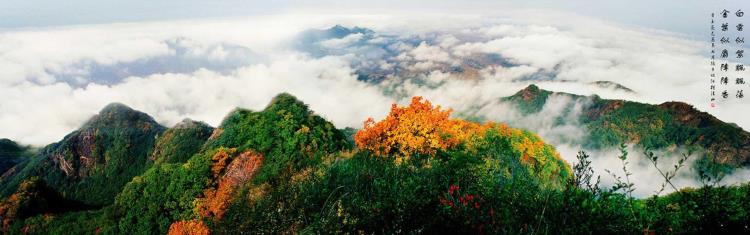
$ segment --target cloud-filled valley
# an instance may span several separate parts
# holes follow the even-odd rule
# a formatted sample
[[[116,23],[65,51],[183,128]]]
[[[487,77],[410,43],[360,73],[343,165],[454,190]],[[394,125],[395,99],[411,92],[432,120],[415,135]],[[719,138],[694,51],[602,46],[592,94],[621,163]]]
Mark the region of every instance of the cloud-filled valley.
[[[167,22],[90,25],[0,31],[0,137],[40,146],[54,142],[79,126],[108,103],[121,102],[151,115],[162,124],[171,126],[186,118],[204,121],[216,127],[235,106],[260,110],[277,94],[287,92],[308,103],[312,110],[341,127],[360,128],[367,117],[385,117],[392,102],[405,103],[413,96],[422,96],[436,104],[453,109],[456,116],[479,117],[532,130],[557,148],[565,159],[573,162],[587,132],[575,117],[586,103],[554,95],[536,116],[524,116],[512,104],[499,100],[533,84],[547,90],[657,104],[668,101],[684,101],[725,121],[735,123],[745,129],[750,128],[749,110],[742,103],[730,101],[719,104],[718,108],[709,108],[707,44],[668,32],[625,26],[569,14],[566,21],[547,20],[543,16],[530,21],[518,16],[524,12],[515,12],[502,16],[485,17],[465,16],[442,17],[433,15],[415,16],[399,15],[377,16],[283,16]],[[611,150],[592,151],[597,171],[620,168]],[[644,185],[658,173],[643,167],[636,179]],[[740,170],[726,180],[734,182],[748,171]],[[677,183],[697,185],[690,177],[683,177]],[[636,193],[644,195],[654,190],[649,185]],[[633,165],[640,168],[648,163],[634,160]],[[638,155],[639,149],[631,148],[632,155]],[[560,125],[558,119],[570,120]]]

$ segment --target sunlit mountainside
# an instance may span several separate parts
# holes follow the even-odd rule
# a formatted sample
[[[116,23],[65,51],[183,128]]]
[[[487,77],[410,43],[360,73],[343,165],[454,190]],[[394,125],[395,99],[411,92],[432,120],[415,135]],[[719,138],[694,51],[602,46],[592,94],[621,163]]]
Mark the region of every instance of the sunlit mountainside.
[[[415,96],[408,106],[393,105],[388,116],[381,120],[369,119],[351,138],[290,94],[280,94],[262,111],[236,109],[227,115],[220,126],[213,128],[201,122],[186,120],[170,128],[162,127],[147,115],[121,104],[110,104],[78,130],[31,155],[8,151],[24,159],[1,177],[4,200],[0,204],[0,213],[5,233],[151,233],[192,234],[253,232],[258,233],[358,232],[373,233],[405,232],[528,233],[549,230],[565,233],[588,232],[639,232],[643,230],[674,232],[714,231],[739,231],[746,228],[750,187],[706,185],[697,189],[685,189],[668,194],[640,199],[631,197],[633,186],[626,177],[613,187],[601,187],[593,177],[588,156],[581,151],[575,166],[562,159],[556,149],[533,132],[511,127],[504,123],[476,122],[451,117],[451,111]],[[648,119],[654,116],[620,116],[617,109],[640,103],[605,100],[594,98],[585,118],[590,125],[602,125],[600,120],[619,121],[616,128],[601,130],[621,139],[604,139],[647,145],[643,140],[671,134],[660,130],[645,133],[627,126],[628,121]],[[644,108],[667,116],[657,120],[679,129],[701,128],[699,133],[711,133],[711,129],[744,132],[707,116],[707,124],[680,117],[687,115],[700,119],[705,113],[676,110],[672,103]],[[525,105],[528,115],[533,115],[544,98],[554,93],[531,86],[506,99]],[[693,145],[711,150],[712,142],[690,136],[689,131],[685,141],[671,144]],[[744,166],[743,160],[715,158],[718,163],[734,167]],[[615,143],[593,139],[587,140],[604,145]],[[627,162],[627,151],[620,158]]]

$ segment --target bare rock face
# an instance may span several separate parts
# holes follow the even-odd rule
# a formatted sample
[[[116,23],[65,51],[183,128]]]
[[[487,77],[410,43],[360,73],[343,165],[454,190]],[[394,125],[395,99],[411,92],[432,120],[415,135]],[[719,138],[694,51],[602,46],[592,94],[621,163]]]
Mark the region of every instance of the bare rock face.
[[[537,86],[533,85],[531,85],[522,90],[517,93],[524,101],[531,101],[531,100],[536,98],[537,97],[540,90]]]
[[[95,148],[96,142],[96,135],[94,130],[81,130],[78,135],[71,136],[70,142],[71,142],[70,148],[64,149],[66,151],[56,151],[51,154],[51,158],[55,165],[69,177],[86,177],[97,162]]]
[[[115,103],[107,106],[97,115],[92,118],[80,129],[65,137],[62,141],[47,147],[45,152],[51,155],[60,169],[69,177],[84,178],[101,172],[100,166],[107,166],[113,164],[133,164],[140,165],[144,163],[140,156],[144,151],[149,152],[153,145],[154,138],[165,129],[144,113],[136,111],[124,105]]]
[[[235,187],[240,186],[249,181],[253,176],[260,168],[263,162],[263,156],[257,153],[250,151],[246,151],[241,154],[234,159],[229,165],[225,171],[224,176],[220,180],[220,184],[230,185]]]
[[[214,174],[215,186],[205,190],[202,198],[198,199],[198,207],[199,214],[205,218],[221,219],[231,203],[236,197],[237,192],[247,183],[250,181],[263,165],[264,157],[260,154],[253,151],[246,151],[236,156],[232,157],[234,154],[234,149],[218,152],[212,158],[213,162],[212,171]]]

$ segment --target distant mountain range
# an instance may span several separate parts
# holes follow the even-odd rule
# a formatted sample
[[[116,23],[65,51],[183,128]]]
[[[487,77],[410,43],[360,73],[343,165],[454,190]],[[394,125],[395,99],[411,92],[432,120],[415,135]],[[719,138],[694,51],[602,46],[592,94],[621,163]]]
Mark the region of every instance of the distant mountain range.
[[[699,156],[701,164],[710,164],[724,171],[743,166],[750,166],[750,133],[733,124],[724,122],[683,102],[668,102],[656,105],[620,100],[603,99],[598,96],[584,96],[560,92],[546,91],[532,85],[511,96],[502,98],[499,102],[508,102],[514,105],[527,117],[535,115],[547,104],[549,96],[559,96],[573,101],[565,110],[571,113],[573,103],[583,104],[580,115],[574,120],[559,120],[560,126],[573,122],[585,128],[586,139],[576,141],[584,148],[597,149],[616,147],[623,143],[635,145],[652,150],[688,150]],[[426,79],[427,74],[437,71],[450,74],[452,79],[482,80],[481,71],[495,67],[510,68],[521,66],[496,53],[477,53],[464,57],[447,54],[451,61],[429,60],[430,69],[415,69],[415,65],[428,62],[409,54],[413,49],[423,47],[434,55],[437,50],[451,52],[445,48],[440,49],[440,39],[435,35],[395,36],[382,34],[367,28],[336,25],[330,28],[305,30],[297,36],[295,49],[317,57],[332,55],[349,55],[353,57],[351,61],[359,80],[376,85],[386,84],[382,88],[388,94],[392,87],[407,81],[420,86],[433,86]],[[586,86],[624,93],[637,94],[637,91],[617,82],[604,80],[592,81],[567,80],[558,78],[555,71],[540,70],[521,77],[515,82],[526,83],[553,81],[559,83],[577,83]],[[479,40],[464,35],[453,35],[465,44]],[[394,92],[395,97],[404,94]]]

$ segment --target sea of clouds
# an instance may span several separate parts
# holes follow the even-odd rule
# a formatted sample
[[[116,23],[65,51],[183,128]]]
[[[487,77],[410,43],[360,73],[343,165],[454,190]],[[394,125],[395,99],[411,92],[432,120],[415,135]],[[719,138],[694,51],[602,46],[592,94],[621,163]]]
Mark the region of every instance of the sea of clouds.
[[[709,108],[707,42],[693,40],[676,33],[620,25],[582,16],[556,12],[512,11],[498,15],[435,15],[427,14],[339,15],[293,14],[224,19],[107,24],[0,30],[0,137],[13,139],[25,144],[41,146],[54,142],[76,129],[108,103],[120,102],[147,113],[168,127],[186,118],[204,121],[215,126],[234,107],[261,109],[276,95],[282,92],[291,93],[310,105],[311,109],[341,127],[360,127],[367,117],[385,117],[392,103],[406,103],[411,96],[423,96],[434,103],[453,109],[456,115],[477,115],[532,130],[557,147],[563,157],[573,163],[586,129],[574,121],[556,126],[556,118],[573,119],[584,105],[563,96],[552,96],[539,115],[523,116],[512,105],[499,101],[500,97],[511,95],[532,83],[548,90],[658,104],[667,101],[682,101],[746,129],[750,127],[746,104],[734,101],[722,102],[715,108]],[[633,180],[640,186],[636,194],[647,195],[661,185],[652,183],[657,172],[636,158],[631,164],[638,173]],[[319,38],[300,45],[301,35],[312,30],[323,31],[335,25],[351,29],[356,26],[370,29],[332,38]],[[620,169],[614,150],[591,151],[597,172]],[[632,92],[594,85],[595,81],[611,81],[630,88]],[[359,80],[362,73],[379,74],[386,78],[380,83]],[[695,185],[694,177],[680,175],[678,184]],[[748,175],[748,171],[739,171],[726,179],[740,179]],[[483,58],[479,66],[471,67],[469,60]],[[572,112],[561,112],[566,107],[573,107]],[[470,69],[456,73],[452,68]],[[630,150],[637,157],[639,149]]]

